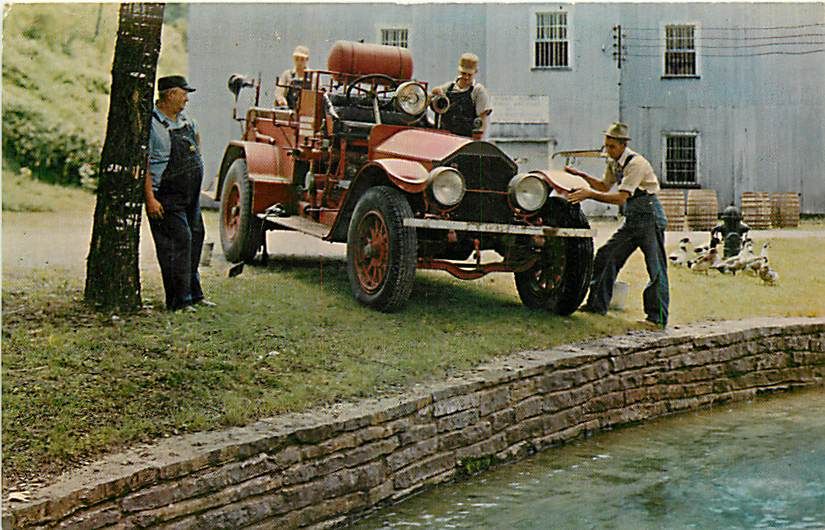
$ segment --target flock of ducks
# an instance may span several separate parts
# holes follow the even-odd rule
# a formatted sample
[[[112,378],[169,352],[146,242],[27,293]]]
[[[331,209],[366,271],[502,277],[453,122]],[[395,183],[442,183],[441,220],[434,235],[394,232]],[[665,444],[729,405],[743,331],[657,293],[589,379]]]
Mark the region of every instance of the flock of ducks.
[[[780,275],[769,266],[768,254],[769,242],[762,243],[760,254],[755,254],[753,250],[753,241],[745,235],[741,250],[737,255],[726,258],[721,257],[717,249],[720,240],[712,236],[708,245],[696,247],[690,252],[691,241],[687,237],[680,240],[677,250],[668,256],[671,265],[679,267],[686,267],[694,272],[707,274],[712,269],[724,274],[735,274],[741,271],[751,275],[758,276],[766,285],[775,285]]]

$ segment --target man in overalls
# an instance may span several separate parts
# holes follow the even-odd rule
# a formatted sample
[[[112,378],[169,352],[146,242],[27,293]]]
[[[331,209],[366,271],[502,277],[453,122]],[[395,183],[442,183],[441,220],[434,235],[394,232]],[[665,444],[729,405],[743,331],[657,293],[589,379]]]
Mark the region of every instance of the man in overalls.
[[[492,110],[488,93],[483,85],[475,81],[474,77],[478,70],[478,57],[471,53],[464,53],[459,57],[458,76],[454,81],[435,87],[432,91],[433,96],[446,95],[450,102],[449,108],[442,117],[442,124],[443,128],[455,134],[472,138],[478,140],[482,138],[486,129],[488,117]]]
[[[627,124],[615,122],[605,132],[605,148],[610,159],[602,179],[598,179],[584,172],[568,166],[566,171],[584,178],[589,184],[589,188],[577,190],[569,195],[570,202],[575,204],[589,198],[608,204],[624,205],[625,222],[598,251],[595,258],[592,278],[587,302],[581,310],[605,315],[612,297],[614,284],[618,273],[634,250],[640,248],[643,252],[649,280],[643,294],[643,305],[646,317],[641,323],[649,327],[665,328],[668,320],[669,290],[667,271],[667,260],[664,243],[664,232],[667,222],[663,209],[656,195],[660,188],[658,180],[649,162],[643,157],[626,146],[629,140]],[[610,191],[615,183],[618,191]]]
[[[199,204],[200,189],[203,175],[203,163],[199,148],[199,137],[195,123],[188,119],[183,110],[188,100],[188,94],[194,91],[183,76],[176,75],[159,78],[158,83],[159,98],[152,112],[149,147],[149,166],[144,187],[147,213],[162,274],[167,309],[195,311],[194,304],[214,306],[212,302],[205,300],[201,287],[198,268],[205,232]]]
[[[278,78],[278,87],[276,85],[275,106],[287,106],[291,109],[296,110],[301,87],[309,88],[304,85],[304,79],[309,57],[309,49],[304,46],[300,45],[295,47],[292,57],[293,59],[293,68],[284,70]]]

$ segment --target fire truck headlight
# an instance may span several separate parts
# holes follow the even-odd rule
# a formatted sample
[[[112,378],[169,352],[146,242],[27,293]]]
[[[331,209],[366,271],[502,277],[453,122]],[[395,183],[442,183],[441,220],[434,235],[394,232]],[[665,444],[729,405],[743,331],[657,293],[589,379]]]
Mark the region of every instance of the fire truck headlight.
[[[425,111],[428,103],[427,93],[422,85],[413,81],[409,81],[398,86],[395,93],[397,107],[403,112],[413,116],[417,116]]]
[[[456,169],[449,167],[436,167],[430,174],[430,188],[432,196],[437,202],[443,206],[453,206],[459,203],[463,198],[465,191],[465,185],[463,176]]]
[[[512,201],[521,209],[530,212],[536,211],[542,207],[546,201],[548,194],[548,189],[546,184],[537,176],[528,174],[518,174],[511,179],[509,186],[509,191]]]

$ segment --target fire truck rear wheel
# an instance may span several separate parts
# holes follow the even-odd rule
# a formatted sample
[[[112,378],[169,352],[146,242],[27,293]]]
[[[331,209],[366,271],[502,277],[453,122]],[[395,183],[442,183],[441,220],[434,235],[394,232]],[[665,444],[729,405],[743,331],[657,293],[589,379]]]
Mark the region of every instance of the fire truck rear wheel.
[[[560,315],[569,315],[577,309],[586,295],[592,273],[593,253],[593,238],[564,238],[550,238],[543,249],[539,261],[532,268],[520,273],[515,273],[515,278],[517,290],[524,305],[533,309],[545,309]],[[548,206],[550,217],[549,221],[552,226],[568,228],[590,228],[588,220],[579,207],[570,204],[564,199],[552,197]]]
[[[239,158],[232,163],[227,172],[222,189],[220,207],[220,234],[222,247],[227,260],[232,263],[252,261],[263,244],[264,233],[262,221],[255,216],[252,211],[252,185],[249,181],[247,163],[245,159]]]
[[[382,186],[369,189],[356,204],[348,230],[347,249],[347,269],[353,294],[360,303],[380,311],[391,312],[403,306],[410,296],[414,281],[417,258],[417,239],[415,228],[403,227],[403,219],[413,217],[412,209],[401,191]]]

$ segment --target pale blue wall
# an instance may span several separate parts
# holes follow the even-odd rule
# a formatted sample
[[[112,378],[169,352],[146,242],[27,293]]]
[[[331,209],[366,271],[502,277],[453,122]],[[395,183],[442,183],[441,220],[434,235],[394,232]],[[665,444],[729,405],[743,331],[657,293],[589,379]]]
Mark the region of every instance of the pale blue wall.
[[[229,120],[233,100],[225,85],[230,73],[262,74],[265,87],[272,87],[276,75],[291,63],[291,51],[296,44],[306,44],[312,51],[310,67],[325,67],[326,55],[333,42],[340,39],[377,42],[379,28],[398,24],[409,28],[416,78],[438,84],[453,77],[458,53],[472,50],[482,58],[478,79],[495,95],[540,95],[548,97],[549,123],[541,127],[496,126],[490,136],[524,133],[551,137],[557,150],[596,147],[602,143],[601,130],[620,115],[631,127],[634,148],[648,157],[659,172],[663,156],[662,133],[668,130],[697,130],[700,135],[700,184],[718,190],[720,207],[738,198],[742,191],[802,191],[804,212],[825,212],[825,53],[737,58],[701,57],[700,80],[662,80],[661,52],[656,48],[635,48],[640,44],[657,44],[639,37],[656,37],[664,23],[696,23],[707,36],[711,27],[766,27],[821,24],[798,32],[825,34],[825,4],[679,4],[565,3],[557,4],[198,4],[190,5],[189,38],[191,83],[200,90],[191,99],[191,111],[201,123],[208,177],[213,177],[227,141],[238,136],[239,127]],[[566,10],[571,34],[571,68],[564,70],[535,70],[530,68],[535,11]],[[628,54],[651,54],[657,57],[626,57],[621,73],[613,59],[613,25],[623,24]],[[580,165],[593,172],[601,171],[601,162],[586,161]],[[263,103],[271,102],[271,90],[265,91]]]

